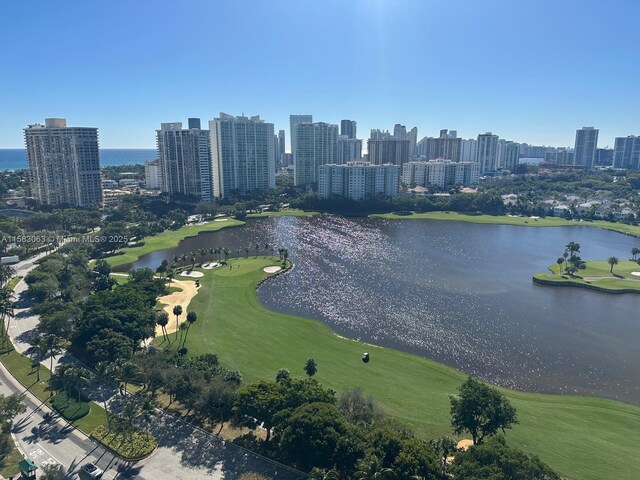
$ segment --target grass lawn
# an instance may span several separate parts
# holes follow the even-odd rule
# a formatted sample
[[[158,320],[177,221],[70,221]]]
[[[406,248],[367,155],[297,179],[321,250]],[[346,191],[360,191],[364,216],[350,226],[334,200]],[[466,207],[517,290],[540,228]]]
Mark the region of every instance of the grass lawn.
[[[11,290],[13,290],[17,285],[23,277],[19,276],[17,276],[10,279],[6,286]]]
[[[559,265],[555,264],[548,268],[553,273],[539,273],[535,274],[536,278],[548,281],[566,284],[568,282],[572,284],[581,285],[590,285],[613,291],[620,290],[634,290],[640,292],[640,276],[631,275],[631,272],[640,272],[640,265],[634,261],[628,260],[620,260],[619,264],[614,266],[613,275],[610,271],[611,267],[606,261],[589,261],[585,262],[587,268],[583,270],[578,270],[574,276],[566,275],[559,275],[560,269]]]
[[[60,392],[52,397],[49,401],[52,407],[67,420],[71,421],[79,419],[83,417],[89,413],[90,409],[89,403],[81,397],[80,402],[74,394],[70,396],[64,392]]]
[[[190,355],[217,353],[223,365],[240,370],[246,383],[262,379],[274,379],[279,368],[288,368],[295,376],[304,376],[303,366],[307,358],[312,357],[318,362],[317,378],[324,384],[339,391],[358,385],[371,394],[386,412],[406,423],[421,437],[428,438],[450,434],[449,398],[464,380],[466,375],[454,369],[418,356],[391,349],[375,347],[339,337],[327,326],[318,321],[269,311],[260,304],[255,291],[256,283],[267,276],[262,270],[265,266],[277,264],[277,259],[261,257],[229,260],[232,265],[241,264],[240,268],[207,270],[202,280],[202,289],[189,306],[199,314],[186,343]],[[521,423],[506,434],[510,444],[536,454],[567,478],[585,480],[628,480],[640,478],[640,458],[637,453],[640,442],[640,406],[591,397],[536,394],[504,390],[517,409]],[[366,365],[360,360],[364,350],[371,353],[371,361]]]
[[[10,451],[4,459],[0,463],[0,476],[7,478],[11,478],[20,472],[20,470],[17,463],[24,459],[23,455],[19,451],[16,447],[12,437],[9,437],[9,442],[12,449]]]
[[[30,359],[13,350],[8,353],[0,355],[0,360],[14,377],[21,383],[30,390],[31,393],[44,403],[48,401],[51,397],[50,392],[47,388],[48,382],[50,375],[49,369],[43,366],[40,367],[40,381],[37,381],[36,373],[32,371]],[[106,415],[103,408],[94,402],[90,402],[90,412],[85,416],[71,423],[87,434],[94,430],[97,426],[106,424]]]
[[[195,236],[202,232],[216,231],[223,228],[243,225],[245,222],[229,218],[225,221],[217,222],[213,221],[200,225],[186,225],[177,230],[168,230],[144,239],[144,245],[138,247],[126,248],[121,249],[117,252],[123,252],[123,254],[105,258],[106,261],[113,267],[129,264],[134,262],[141,256],[159,250],[167,249],[177,246],[181,240],[187,237]]]
[[[262,218],[284,216],[288,216],[303,217],[317,215],[320,213],[318,212],[309,212],[299,209],[289,209],[272,212],[267,212],[252,214],[248,214],[246,218]]]
[[[384,214],[374,214],[370,216],[392,219],[421,219],[440,220],[459,221],[473,223],[515,225],[519,226],[538,227],[565,226],[589,226],[618,232],[640,237],[640,226],[636,226],[599,220],[591,221],[576,221],[555,217],[536,218],[501,215],[480,215],[437,211],[439,212],[432,212],[414,213],[410,215],[400,215],[392,213]]]

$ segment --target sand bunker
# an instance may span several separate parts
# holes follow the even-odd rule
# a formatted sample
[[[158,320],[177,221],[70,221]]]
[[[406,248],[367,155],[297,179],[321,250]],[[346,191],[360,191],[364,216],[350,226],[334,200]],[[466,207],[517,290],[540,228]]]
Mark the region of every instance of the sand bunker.
[[[457,444],[457,449],[465,451],[473,445],[473,441],[470,439],[461,439]]]
[[[158,299],[161,303],[165,304],[163,310],[169,314],[169,322],[166,328],[167,333],[171,333],[177,331],[176,321],[176,317],[173,313],[174,306],[178,305],[182,306],[183,313],[178,317],[178,325],[182,323],[186,320],[187,308],[192,298],[197,294],[198,290],[195,285],[195,281],[185,280],[173,280],[168,286],[180,288],[182,290],[173,292]],[[162,330],[160,326],[156,326],[156,336],[162,336]]]
[[[216,262],[209,262],[211,263],[203,264],[202,267],[204,269],[212,269],[221,265],[220,263]]]
[[[275,273],[283,269],[279,266],[268,266],[263,269],[264,272],[269,273]]]
[[[639,276],[640,276],[640,272],[635,271],[630,273],[632,274],[630,275]]]
[[[204,274],[203,272],[195,271],[185,271],[187,270],[183,271],[178,275],[183,276],[185,276],[195,278],[200,278],[204,276]]]
[[[227,218],[219,218],[214,220],[216,222],[224,222],[230,220]]]

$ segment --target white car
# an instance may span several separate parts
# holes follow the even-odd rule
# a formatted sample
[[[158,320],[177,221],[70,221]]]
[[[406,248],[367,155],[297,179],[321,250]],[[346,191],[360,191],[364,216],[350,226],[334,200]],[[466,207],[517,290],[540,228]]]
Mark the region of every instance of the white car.
[[[83,473],[87,474],[90,478],[94,478],[97,479],[101,477],[103,475],[104,471],[92,463],[88,463],[84,465],[83,465],[81,469]]]

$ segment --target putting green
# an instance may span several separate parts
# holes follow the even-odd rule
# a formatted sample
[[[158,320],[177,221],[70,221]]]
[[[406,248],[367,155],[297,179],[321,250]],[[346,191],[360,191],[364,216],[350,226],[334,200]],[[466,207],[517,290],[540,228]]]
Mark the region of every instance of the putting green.
[[[217,353],[224,365],[241,371],[246,382],[274,378],[279,368],[287,368],[295,375],[304,376],[303,366],[307,358],[312,357],[318,362],[317,378],[324,384],[339,391],[358,385],[371,394],[386,412],[407,424],[421,437],[428,438],[450,434],[449,398],[464,380],[466,375],[454,369],[418,356],[396,350],[371,346],[337,336],[329,327],[319,321],[273,312],[260,305],[255,288],[256,284],[270,275],[262,270],[277,263],[277,258],[252,257],[230,260],[231,268],[206,270],[199,293],[189,306],[199,314],[186,344],[190,355]],[[538,455],[566,478],[579,480],[634,480],[640,477],[640,458],[637,454],[640,443],[640,406],[592,397],[525,393],[503,389],[518,410],[520,424],[506,434],[511,445]],[[370,352],[371,360],[367,365],[360,359],[364,351]]]

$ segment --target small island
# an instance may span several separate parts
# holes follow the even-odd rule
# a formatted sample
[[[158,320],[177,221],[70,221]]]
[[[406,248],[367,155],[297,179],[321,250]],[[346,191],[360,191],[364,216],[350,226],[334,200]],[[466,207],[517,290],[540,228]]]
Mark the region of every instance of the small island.
[[[632,258],[628,260],[622,260],[612,255],[606,260],[583,261],[580,257],[580,244],[571,241],[565,248],[563,255],[557,259],[555,264],[548,267],[549,273],[536,273],[533,277],[533,283],[551,286],[567,286],[591,289],[602,292],[618,294],[627,293],[640,293],[640,249],[634,247],[631,251]]]

